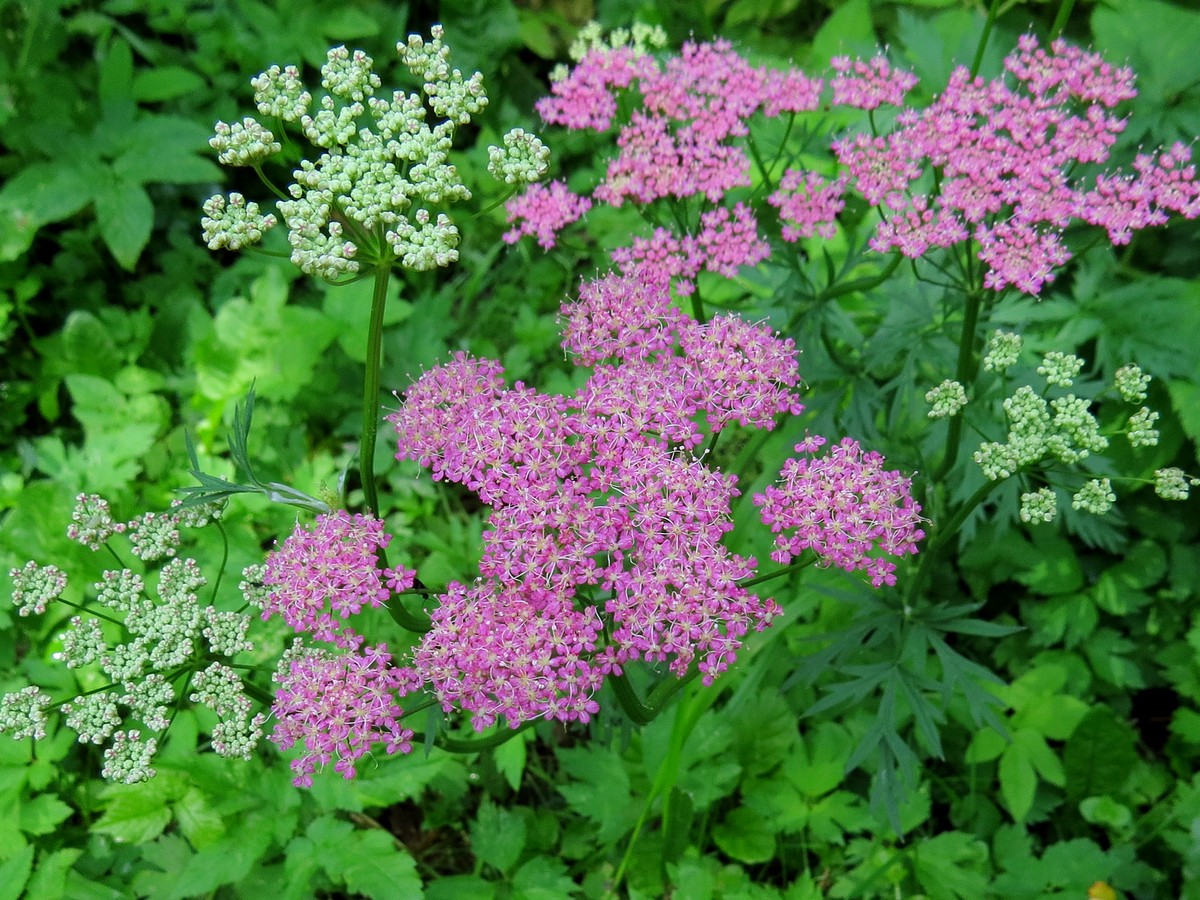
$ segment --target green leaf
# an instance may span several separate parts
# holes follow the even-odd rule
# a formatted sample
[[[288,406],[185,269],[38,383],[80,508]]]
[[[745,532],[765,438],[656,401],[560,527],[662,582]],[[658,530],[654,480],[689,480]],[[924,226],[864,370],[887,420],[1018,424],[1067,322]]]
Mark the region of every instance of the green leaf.
[[[192,788],[181,798],[173,804],[173,811],[182,833],[196,850],[200,850],[212,844],[226,833],[226,825],[220,814],[211,804],[208,797],[200,790]]]
[[[22,802],[20,808],[19,827],[25,834],[42,835],[52,833],[56,826],[72,814],[72,807],[58,799],[57,795],[48,793],[38,795]]]
[[[1066,742],[1063,752],[1063,760],[1066,772],[1066,789],[1068,798],[1078,801],[1086,797],[1119,794],[1133,772],[1140,758],[1136,745],[1136,736],[1131,728],[1106,707],[1099,706],[1093,709],[1079,724]]]
[[[133,95],[138,102],[155,102],[177,98],[203,89],[206,85],[204,79],[194,71],[180,66],[167,65],[138,71],[133,79]]]
[[[514,900],[561,900],[577,893],[578,887],[571,877],[562,861],[545,856],[536,856],[521,866],[512,878],[513,894]]]
[[[344,286],[326,286],[322,303],[322,311],[333,321],[338,323],[342,329],[338,337],[339,345],[351,359],[359,363],[365,363],[374,284],[374,279],[369,278]],[[402,279],[392,274],[389,280],[387,297],[384,314],[384,326],[391,326],[407,320],[412,314],[414,305],[399,298],[399,290]]]
[[[604,844],[614,841],[633,825],[636,814],[630,787],[629,776],[619,755],[612,749],[594,744],[588,747],[558,749],[555,753],[564,773],[571,780],[557,785],[558,792],[563,795],[570,807],[599,826],[598,840]]]
[[[987,885],[986,869],[988,861],[988,849],[984,843],[972,835],[952,830],[916,843],[911,852],[915,877],[931,900],[972,900],[984,896]]]
[[[102,237],[119,264],[128,271],[132,271],[151,234],[154,217],[154,207],[147,193],[136,181],[114,177],[98,185],[94,198],[97,219]]]
[[[337,871],[350,891],[378,900],[420,900],[423,896],[421,880],[416,871],[416,863],[406,851],[396,846],[396,840],[386,831],[374,829],[356,832],[352,851],[344,856]]]
[[[112,41],[105,56],[100,65],[99,94],[103,118],[107,123],[118,125],[130,123],[135,115],[136,107],[133,94],[133,63],[131,47],[124,39],[117,38]]]
[[[32,846],[25,846],[0,864],[0,900],[18,900],[31,875],[35,851]]]
[[[462,900],[467,897],[473,900],[493,900],[496,892],[496,883],[487,881],[481,877],[473,875],[455,875],[451,876],[441,876],[431,880],[425,890],[425,900]]]
[[[76,848],[66,848],[49,853],[43,853],[37,864],[29,883],[26,896],[30,898],[44,898],[44,900],[58,900],[65,897],[80,898],[80,894],[72,893],[68,894],[67,879],[73,865],[83,854],[83,850]]]
[[[526,762],[526,743],[531,732],[523,732],[492,750],[494,763],[509,785],[514,791],[519,790]]]
[[[1035,769],[1024,746],[1016,741],[1014,736],[1014,741],[1006,749],[1001,758],[998,772],[1001,789],[1001,794],[1010,813],[1017,822],[1023,821],[1032,807],[1037,787],[1037,777]]]
[[[819,69],[826,66],[830,58],[839,55],[871,54],[876,50],[877,38],[872,23],[870,0],[849,0],[838,5],[813,38],[809,59],[812,66]]]
[[[1133,818],[1130,809],[1124,805],[1107,796],[1085,798],[1079,805],[1080,813],[1087,822],[1105,827],[1118,832],[1126,829],[1132,824]]]
[[[159,779],[154,779],[144,785],[132,786],[141,789],[116,791],[111,794],[103,815],[92,827],[93,831],[109,835],[117,840],[136,845],[150,842],[160,835],[171,821],[171,814],[166,793],[153,789]]]
[[[774,833],[768,828],[762,817],[750,808],[742,806],[734,809],[713,830],[713,838],[720,849],[729,856],[741,862],[753,864],[766,862],[774,857],[776,846]]]
[[[513,811],[501,808],[486,798],[480,807],[475,821],[471,824],[470,831],[472,848],[477,858],[506,874],[517,862],[526,843],[526,825],[524,819]]]

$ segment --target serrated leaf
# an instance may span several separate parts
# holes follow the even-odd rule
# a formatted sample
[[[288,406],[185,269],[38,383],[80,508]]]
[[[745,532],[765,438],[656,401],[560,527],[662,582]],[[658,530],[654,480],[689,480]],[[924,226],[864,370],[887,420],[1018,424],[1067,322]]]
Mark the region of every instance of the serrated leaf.
[[[470,828],[472,850],[477,858],[501,872],[508,872],[518,860],[526,844],[526,825],[524,819],[513,811],[500,808],[488,799],[481,804],[476,818]]]
[[[68,893],[67,886],[68,874],[75,863],[83,854],[82,848],[66,848],[49,853],[43,853],[38,860],[29,883],[26,896],[30,898],[44,898],[44,900],[58,900],[66,897],[83,899],[80,894]]]
[[[344,856],[336,872],[343,879],[349,891],[379,900],[420,900],[424,895],[414,859],[404,850],[397,847],[395,839],[384,830],[368,830],[355,833],[351,852]],[[336,874],[328,865],[326,869]]]
[[[116,840],[137,845],[146,843],[161,835],[172,819],[167,795],[153,790],[139,790],[116,793],[108,802],[103,815],[92,827],[93,831],[112,836]],[[146,784],[153,785],[157,779]]]
[[[580,748],[560,748],[556,754],[563,771],[571,780],[557,785],[558,792],[564,796],[570,807],[599,826],[598,840],[603,843],[614,841],[633,824],[632,802],[629,776],[619,755],[613,750],[597,745]]]
[[[1002,797],[1010,813],[1017,822],[1023,821],[1032,807],[1038,781],[1036,772],[1024,746],[1016,740],[1015,734],[1014,741],[1006,749],[1001,757],[998,771]]]
[[[578,890],[578,886],[571,878],[563,862],[540,854],[522,865],[514,875],[512,880],[514,900],[557,900],[574,895]]]
[[[773,858],[776,847],[775,836],[763,819],[752,809],[742,806],[734,809],[713,830],[713,839],[721,850],[729,856],[741,862],[751,864],[763,863]]]
[[[95,192],[94,198],[97,220],[102,238],[119,264],[128,271],[132,271],[148,241],[152,230],[154,215],[153,205],[146,191],[136,182],[114,177],[99,184]]]
[[[26,833],[36,835],[48,834],[54,831],[56,826],[72,814],[72,808],[53,794],[46,793],[35,796],[22,802],[19,809],[19,828]]]
[[[1088,796],[1117,795],[1133,773],[1140,756],[1136,747],[1136,736],[1131,728],[1106,707],[1095,707],[1079,724],[1066,742],[1063,751],[1063,760],[1066,773],[1066,789],[1068,797],[1076,801]]]
[[[915,876],[931,900],[974,900],[984,895],[987,884],[986,869],[988,861],[987,845],[972,835],[952,830],[918,842],[911,852]]]
[[[22,894],[24,888],[30,878],[35,852],[33,847],[28,845],[19,849],[11,856],[0,864],[0,900],[17,900]]]

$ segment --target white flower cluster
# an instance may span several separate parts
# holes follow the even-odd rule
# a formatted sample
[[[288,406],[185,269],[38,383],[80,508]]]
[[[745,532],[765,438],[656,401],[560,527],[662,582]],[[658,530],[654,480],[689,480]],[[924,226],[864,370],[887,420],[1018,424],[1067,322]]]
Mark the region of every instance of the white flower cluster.
[[[203,206],[204,215],[201,220],[203,237],[208,247],[213,250],[222,249],[236,250],[258,243],[266,231],[275,226],[278,222],[273,214],[262,214],[258,204],[245,198],[242,194],[234,192],[227,196],[216,195],[208,199]]]
[[[636,21],[630,29],[620,28],[613,30],[606,39],[599,23],[592,20],[580,29],[568,50],[569,57],[576,62],[580,61],[591,51],[610,51],[629,46],[638,55],[643,55],[651,50],[666,46],[668,37],[664,29],[659,25],[652,26]]]
[[[313,158],[301,160],[277,212],[288,230],[292,261],[304,272],[330,281],[360,273],[364,267],[400,265],[421,270],[448,265],[458,260],[459,233],[448,215],[434,208],[472,197],[449,158],[454,130],[470,122],[488,103],[480,72],[467,76],[451,66],[442,26],[434,26],[428,41],[416,34],[396,46],[403,62],[423,83],[422,94],[384,91],[370,56],[341,46],[330,50],[321,71],[324,92],[317,98],[304,89],[297,68],[273,66],[252,80],[259,112],[298,125],[309,142],[323,152]],[[204,236],[210,248],[238,249],[258,241],[274,221],[238,195],[212,198],[205,207]],[[270,147],[270,133],[248,118],[239,126],[225,126],[213,145],[236,162],[244,158],[259,162],[259,147]],[[546,172],[540,141],[530,135],[513,146],[506,159],[513,179]],[[440,121],[432,125],[426,121],[430,110]]]
[[[549,170],[550,151],[538,137],[518,127],[504,135],[503,146],[490,145],[488,149],[489,160],[488,171],[494,178],[510,185],[524,185],[531,184],[541,179]]]
[[[282,145],[276,141],[272,133],[251,117],[245,117],[241,123],[229,124],[219,121],[215,125],[215,136],[209,140],[210,147],[218,151],[218,159],[224,165],[256,167],[282,149]]]
[[[928,413],[928,418],[938,418],[951,417],[957,414],[967,403],[967,397],[963,385],[959,382],[948,379],[926,393],[925,400],[932,407]]]
[[[175,554],[180,543],[179,525],[204,525],[218,517],[221,509],[209,505],[181,508],[165,513],[147,513],[124,525],[113,521],[107,502],[97,496],[79,495],[69,532],[73,538],[95,550],[117,533],[124,533],[135,553],[144,560],[168,560],[159,568],[155,596],[150,596],[143,576],[129,569],[107,570],[93,586],[97,603],[107,609],[92,616],[73,616],[60,636],[61,650],[54,655],[70,669],[94,668],[77,680],[92,687],[88,692],[59,704],[67,726],[75,731],[81,743],[110,745],[105,751],[103,777],[131,784],[154,776],[151,762],[162,734],[170,725],[171,710],[178,705],[178,683],[189,672],[194,672],[192,701],[209,703],[221,719],[211,734],[214,748],[223,755],[248,756],[262,736],[265,715],[251,716],[251,703],[236,672],[222,662],[232,656],[255,649],[246,636],[252,619],[243,612],[217,609],[201,603],[198,591],[208,583],[195,560]],[[34,686],[0,696],[0,733],[37,739],[45,737],[50,697]],[[30,564],[12,571],[15,603],[22,612],[41,613],[66,588],[67,576],[52,566]],[[121,628],[125,637],[109,645],[117,630],[109,629],[107,640],[99,618]]]
[[[984,351],[983,366],[986,371],[1003,371],[1015,364],[1019,357],[1023,344],[1023,338],[1018,334],[996,330],[989,339]]]

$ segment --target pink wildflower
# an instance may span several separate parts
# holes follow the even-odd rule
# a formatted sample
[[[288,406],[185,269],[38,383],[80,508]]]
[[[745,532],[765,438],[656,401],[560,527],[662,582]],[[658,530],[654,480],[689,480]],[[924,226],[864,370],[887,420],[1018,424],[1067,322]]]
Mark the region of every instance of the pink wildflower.
[[[509,200],[506,205],[508,223],[516,225],[503,235],[503,240],[511,245],[524,236],[536,236],[538,244],[546,250],[554,248],[557,233],[565,227],[583,216],[591,208],[591,201],[587,198],[571,193],[563,181],[558,180],[545,184],[531,184],[525,191]]]
[[[772,559],[785,565],[808,548],[816,552],[824,562],[850,572],[865,571],[875,587],[895,583],[895,563],[886,557],[917,553],[917,543],[925,536],[920,527],[920,507],[911,497],[909,480],[898,472],[883,469],[884,457],[877,452],[865,452],[852,438],[845,438],[825,456],[816,456],[818,441],[811,438],[796,446],[796,451],[812,458],[792,458],[784,463],[779,486],[771,486],[753,499],[761,509],[762,520],[777,535]]]
[[[311,526],[297,525],[291,536],[267,556],[263,583],[269,590],[263,608],[263,619],[279,614],[295,631],[311,633],[318,640],[330,641],[342,647],[356,647],[361,640],[344,622],[347,617],[358,612],[365,606],[379,607],[391,596],[384,579],[403,590],[411,586],[414,573],[407,570],[380,570],[375,554],[390,543],[391,536],[385,533],[382,521],[359,514],[352,516],[342,510],[317,517]]]
[[[837,74],[831,80],[834,104],[848,106],[865,110],[873,110],[884,104],[899,106],[903,104],[905,94],[917,84],[919,79],[913,73],[893,68],[885,56],[880,55],[865,61],[857,59],[852,62],[847,56],[836,57],[831,60],[831,67]]]
[[[297,786],[312,787],[314,772],[335,760],[335,769],[349,780],[357,776],[356,763],[375,744],[384,741],[386,754],[410,752],[413,733],[399,723],[403,713],[397,698],[419,688],[419,681],[411,671],[393,667],[385,644],[337,654],[309,648],[292,655],[279,675],[272,715],[278,720],[271,740],[284,751],[299,743],[306,752],[291,764]]]
[[[1056,232],[1039,229],[1032,225],[1014,221],[999,222],[990,228],[981,225],[973,235],[979,244],[979,258],[989,266],[990,271],[985,275],[984,285],[997,291],[1011,284],[1027,294],[1037,295],[1045,284],[1055,278],[1053,269],[1064,264],[1071,256]]]
[[[683,313],[670,306],[670,296],[665,284],[633,275],[610,274],[581,285],[577,300],[564,302],[562,306],[563,348],[576,355],[578,365],[590,366],[609,358],[624,361],[641,360],[673,346],[678,328],[684,320]]]
[[[775,117],[785,113],[793,113],[817,110],[820,104],[820,95],[825,83],[820,78],[811,78],[798,69],[782,70],[769,70],[766,74],[763,86],[763,114],[768,117]]]
[[[782,235],[785,240],[794,241],[819,235],[827,239],[833,238],[836,232],[835,219],[845,206],[844,193],[845,179],[840,177],[830,182],[817,173],[788,169],[780,181],[777,190],[768,197],[768,203],[778,208],[783,222]]]
[[[602,131],[608,128],[617,110],[617,104],[612,90],[628,88],[635,80],[652,75],[658,68],[650,54],[636,52],[631,46],[614,49],[594,49],[588,52],[564,79],[554,82],[551,86],[551,96],[543,98],[537,102],[536,109],[547,124],[561,125],[574,130],[588,129]]]

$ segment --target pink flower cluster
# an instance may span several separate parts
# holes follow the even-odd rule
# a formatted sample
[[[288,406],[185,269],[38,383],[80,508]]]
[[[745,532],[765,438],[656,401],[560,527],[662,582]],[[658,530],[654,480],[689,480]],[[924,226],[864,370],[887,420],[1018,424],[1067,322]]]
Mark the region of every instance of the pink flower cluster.
[[[736,481],[692,459],[686,451],[701,441],[700,415],[714,433],[734,422],[769,428],[780,412],[798,412],[795,347],[766,328],[724,315],[702,325],[672,309],[666,284],[634,274],[612,273],[583,286],[578,300],[563,305],[564,347],[595,369],[574,396],[543,395],[519,383],[506,388],[498,364],[461,355],[427,372],[406,391],[401,409],[390,418],[398,435],[398,457],[419,460],[435,477],[467,485],[491,507],[478,582],[450,585],[433,617],[434,625],[415,652],[416,667],[445,706],[473,711],[476,728],[503,718],[511,725],[542,715],[584,721],[597,709],[592,697],[604,678],[635,659],[662,663],[679,676],[694,663],[709,681],[730,665],[747,630],[767,625],[779,608],[738,585],[754,572],[754,561],[729,552],[720,542],[729,528]]]
[[[878,551],[894,557],[917,553],[917,544],[922,538],[920,507],[911,497],[910,480],[897,472],[883,469],[884,458],[876,452],[865,452],[852,438],[845,438],[825,456],[815,455],[826,439],[811,436],[794,449],[810,457],[788,459],[781,472],[781,483],[754,497],[755,504],[761,507],[762,520],[777,536],[772,558],[783,565],[810,548],[826,563],[850,572],[864,570],[875,587],[895,583],[895,563],[885,556],[871,556]]]
[[[568,225],[582,217],[591,207],[591,200],[571,193],[564,182],[555,180],[546,185],[540,184],[530,185],[522,194],[510,200],[506,206],[508,223],[515,226],[501,236],[506,243],[513,244],[523,236],[536,236],[539,246],[547,250],[554,248],[558,232]]]
[[[905,109],[897,117],[895,130],[885,136],[851,135],[832,144],[836,157],[846,171],[845,182],[884,214],[869,246],[879,252],[898,251],[910,259],[975,238],[979,257],[988,267],[984,285],[997,290],[1010,286],[1036,296],[1071,256],[1061,240],[1063,231],[1074,218],[1106,228],[1113,243],[1126,243],[1135,229],[1164,223],[1172,212],[1193,218],[1200,214],[1200,190],[1188,147],[1179,144],[1160,154],[1139,156],[1132,174],[1100,175],[1092,188],[1068,176],[1082,164],[1104,163],[1125,122],[1112,109],[1135,94],[1131,70],[1109,66],[1100,56],[1056,40],[1047,51],[1027,34],[1004,63],[1010,79],[972,79],[963,67],[955,71],[945,91],[925,110]],[[833,80],[835,101],[870,110],[881,103],[897,104],[915,81],[889,69],[881,60],[853,65],[844,60],[834,64],[844,74]],[[814,208],[815,183],[791,171],[771,202],[780,208],[787,240],[812,235],[814,221],[830,221]]]
[[[641,102],[616,135],[617,154],[609,161],[605,177],[592,193],[595,200],[617,207],[629,202],[643,205],[698,196],[715,205],[733,189],[750,186],[750,160],[741,138],[748,134],[748,120],[759,112],[768,117],[817,109],[823,83],[796,70],[779,72],[749,65],[726,40],[705,43],[690,42],[662,65],[647,53],[626,48],[590,50],[568,75],[552,84],[552,94],[537,103],[543,121],[573,129],[608,130],[617,111],[616,94],[636,90]],[[757,223],[749,207],[739,203],[731,209],[720,207],[704,212],[691,232],[660,228],[613,254],[618,266],[627,273],[639,265],[652,277],[674,282],[680,294],[692,293],[696,276],[705,270],[732,276],[739,267],[758,264],[770,250],[757,233]],[[537,234],[543,247],[570,218],[562,209],[574,210],[573,201],[550,201],[537,186],[508,205],[509,221],[523,220],[521,226],[505,235],[510,242],[525,234]]]
[[[292,534],[267,556],[263,581],[268,592],[263,608],[263,619],[279,614],[295,631],[311,633],[316,640],[328,641],[345,648],[356,648],[363,640],[345,624],[345,619],[367,606],[378,607],[389,598],[391,590],[404,590],[411,587],[416,572],[402,569],[380,570],[376,555],[392,540],[383,530],[383,521],[359,514],[352,516],[343,510],[317,517],[312,526],[297,525]]]
[[[284,751],[299,743],[305,752],[291,763],[296,786],[311,787],[314,772],[334,761],[334,769],[348,779],[356,777],[356,762],[378,742],[384,742],[387,754],[411,752],[412,731],[399,724],[403,711],[396,698],[420,687],[411,670],[394,667],[385,644],[338,653],[309,648],[292,655],[276,678],[280,683],[271,712],[277,720],[271,740]]]
[[[831,80],[831,85],[834,105],[843,105],[869,111],[884,105],[902,106],[905,96],[918,82],[918,77],[908,71],[893,69],[887,57],[880,55],[865,61],[842,56],[832,58],[830,65],[836,74]]]
[[[677,293],[682,296],[690,295],[695,290],[695,280],[701,271],[713,272],[728,278],[734,278],[742,265],[754,265],[768,257],[770,246],[758,236],[756,219],[750,209],[740,202],[731,209],[720,207],[701,214],[699,232],[695,235],[678,236],[667,228],[657,228],[650,238],[635,238],[632,247],[614,249],[611,260],[624,272],[640,271],[642,278],[668,285],[674,282]]]

